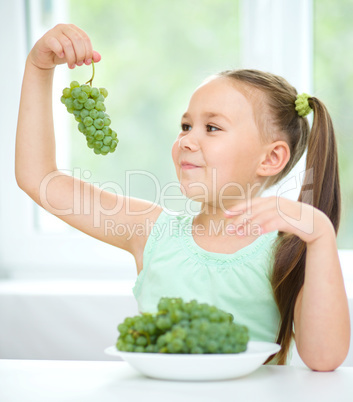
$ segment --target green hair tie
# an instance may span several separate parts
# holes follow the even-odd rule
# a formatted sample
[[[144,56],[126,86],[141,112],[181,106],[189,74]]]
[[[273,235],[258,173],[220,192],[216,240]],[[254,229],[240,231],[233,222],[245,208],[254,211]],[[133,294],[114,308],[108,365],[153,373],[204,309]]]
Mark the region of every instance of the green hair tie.
[[[297,95],[295,103],[296,106],[295,109],[298,113],[299,116],[304,117],[311,113],[312,110],[310,106],[309,105],[308,99],[311,96],[305,93],[301,93],[303,94]]]

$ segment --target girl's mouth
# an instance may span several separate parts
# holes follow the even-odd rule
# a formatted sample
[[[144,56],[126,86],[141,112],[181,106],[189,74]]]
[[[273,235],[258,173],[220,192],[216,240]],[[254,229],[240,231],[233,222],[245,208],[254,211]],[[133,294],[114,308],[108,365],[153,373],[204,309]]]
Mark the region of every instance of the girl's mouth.
[[[195,165],[187,161],[183,161],[185,160],[181,161],[181,168],[184,170],[195,169],[201,167],[196,165]]]
[[[185,165],[181,165],[181,168],[184,170],[196,169],[200,167],[198,166],[187,164],[183,164]]]

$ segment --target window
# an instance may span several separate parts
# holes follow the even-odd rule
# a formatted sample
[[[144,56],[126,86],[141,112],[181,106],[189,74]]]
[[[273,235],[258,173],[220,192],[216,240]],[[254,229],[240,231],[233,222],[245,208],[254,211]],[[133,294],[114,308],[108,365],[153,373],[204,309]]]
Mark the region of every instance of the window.
[[[1,37],[12,37],[11,50],[14,54],[13,67],[2,64],[5,92],[16,94],[8,105],[9,118],[2,123],[3,133],[13,133],[17,116],[21,82],[26,55],[36,40],[58,22],[71,22],[85,30],[90,36],[94,46],[102,55],[102,61],[97,64],[94,85],[106,87],[110,93],[105,104],[120,141],[115,153],[104,156],[93,154],[76,128],[76,123],[60,102],[61,91],[73,78],[83,83],[91,77],[91,67],[85,66],[70,71],[64,65],[57,68],[54,83],[54,115],[58,168],[110,191],[158,202],[167,208],[178,211],[184,210],[187,200],[181,197],[171,156],[171,146],[179,131],[180,118],[187,106],[190,95],[203,79],[214,72],[237,67],[262,69],[282,75],[300,91],[314,93],[326,103],[333,117],[338,139],[344,210],[338,242],[339,248],[351,248],[353,215],[347,206],[353,192],[349,178],[353,172],[349,151],[352,147],[350,136],[350,89],[349,72],[350,42],[349,29],[350,1],[345,0],[335,9],[329,1],[293,0],[181,0],[177,2],[164,2],[157,0],[103,0],[99,2],[92,0],[29,0],[1,3],[1,15],[7,15],[3,27],[7,31]],[[136,277],[135,262],[131,254],[96,240],[76,230],[40,208],[18,188],[13,177],[0,177],[1,191],[1,213],[0,276],[63,277],[132,279]],[[305,154],[292,174],[281,183],[281,194],[295,200],[300,190],[299,178],[305,167]],[[0,171],[7,172],[13,165],[14,136],[3,136],[0,152]],[[192,212],[197,212],[199,204],[189,204]],[[278,188],[268,190],[267,196],[276,192]],[[163,188],[165,199],[160,199]],[[330,57],[334,47],[335,57]]]

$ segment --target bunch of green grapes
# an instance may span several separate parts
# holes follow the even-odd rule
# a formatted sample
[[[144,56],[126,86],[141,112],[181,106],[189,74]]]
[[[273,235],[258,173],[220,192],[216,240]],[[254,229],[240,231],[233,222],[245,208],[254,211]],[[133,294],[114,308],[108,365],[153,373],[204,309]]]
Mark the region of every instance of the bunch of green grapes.
[[[105,113],[106,109],[104,102],[109,92],[104,88],[99,88],[92,87],[92,82],[94,75],[94,64],[92,61],[93,71],[92,79],[85,84],[81,85],[76,81],[72,81],[69,88],[64,88],[61,98],[61,102],[66,106],[68,112],[73,114],[78,124],[78,130],[85,135],[87,142],[87,146],[93,150],[95,154],[99,154],[106,155],[115,151],[118,143],[117,133],[110,128],[111,121],[109,115]]]
[[[195,299],[187,303],[180,298],[170,298],[164,297],[159,300],[157,313],[143,313],[137,316],[126,318],[123,323],[118,325],[119,336],[116,344],[117,350],[129,352],[152,353],[195,354],[214,354],[237,353],[246,351],[249,338],[248,327],[234,323],[232,315],[206,303],[198,303]]]

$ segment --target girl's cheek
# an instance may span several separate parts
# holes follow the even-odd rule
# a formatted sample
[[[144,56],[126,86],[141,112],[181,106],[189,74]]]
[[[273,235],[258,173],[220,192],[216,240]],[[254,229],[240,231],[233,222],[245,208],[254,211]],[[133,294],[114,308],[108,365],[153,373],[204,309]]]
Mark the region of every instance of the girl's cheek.
[[[175,141],[172,147],[172,158],[175,165],[179,164],[178,163],[178,156],[179,152],[178,147],[178,141]]]

